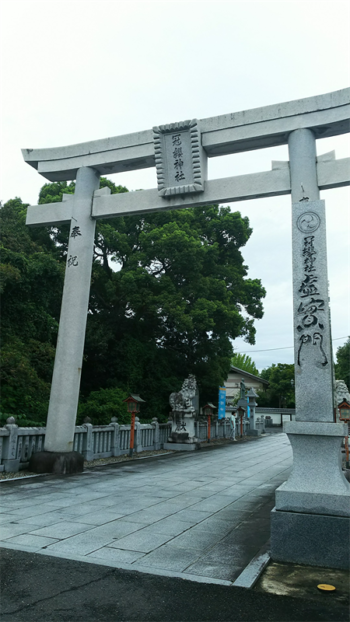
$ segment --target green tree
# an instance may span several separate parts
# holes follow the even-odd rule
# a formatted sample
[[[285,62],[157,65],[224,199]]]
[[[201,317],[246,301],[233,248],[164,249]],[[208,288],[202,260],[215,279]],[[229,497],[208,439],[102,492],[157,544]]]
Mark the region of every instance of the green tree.
[[[231,360],[231,364],[235,367],[252,374],[258,376],[259,372],[254,362],[249,355],[237,353],[232,356]]]
[[[350,336],[347,340],[343,346],[338,347],[336,354],[337,361],[335,365],[335,371],[336,379],[344,381],[348,388],[350,388]]]
[[[197,377],[203,402],[216,399],[217,388],[226,377],[231,364],[232,350],[231,340],[241,335],[252,345],[255,340],[254,320],[262,317],[265,292],[259,279],[249,279],[240,249],[245,245],[252,232],[248,220],[238,212],[231,213],[230,209],[211,206],[111,219],[97,223],[81,390],[81,417],[84,413],[84,404],[96,402],[94,393],[103,390],[117,390],[139,393],[146,401],[140,417],[166,416],[169,410],[168,397],[171,392],[180,389],[183,379],[191,372]],[[55,343],[68,238],[68,227],[56,227],[28,230],[24,224],[25,205],[15,212],[25,239],[18,250],[21,260],[37,266],[37,279],[29,280],[21,315],[7,316],[13,334],[29,331],[23,342],[31,354],[30,339],[34,339],[52,349]],[[60,200],[63,192],[74,192],[74,183],[45,184],[40,193],[39,204]],[[8,278],[13,281],[13,292],[17,291],[17,264],[14,257],[8,261]],[[127,192],[124,188],[102,178],[101,186],[109,185],[112,193]],[[33,307],[29,316],[25,317],[26,305],[34,300],[36,291],[37,320]],[[38,362],[29,362],[41,378],[48,382]],[[53,284],[50,280],[55,269],[59,276]],[[25,250],[26,243],[31,248],[29,255]],[[98,420],[103,424],[102,416],[99,411]],[[114,403],[115,397],[106,403]]]
[[[17,198],[7,202],[0,210],[1,242],[0,289],[2,300],[1,327],[1,385],[1,409],[4,414],[26,415],[32,422],[45,423],[57,334],[64,267],[55,257],[55,245],[47,233],[44,247],[40,245],[25,224],[25,218],[27,205],[22,203],[21,199]]]
[[[259,398],[257,401],[260,407],[267,406],[275,408],[280,408],[284,407],[289,408],[295,408],[294,373],[294,364],[280,364],[275,364],[263,370],[260,375],[261,377],[269,382],[269,386],[267,390],[263,392],[259,392]]]
[[[262,299],[265,293],[259,280],[249,280],[240,250],[251,234],[248,220],[226,208],[205,207],[150,214],[145,217],[126,217],[99,224],[97,232],[98,247],[95,254],[82,383],[82,391],[86,394],[93,387],[120,386],[131,392],[138,392],[147,402],[143,410],[148,417],[167,413],[169,392],[179,389],[184,378],[190,373],[195,373],[200,386],[201,400],[216,399],[217,387],[225,378],[229,369],[232,352],[231,340],[240,334],[253,344],[255,337],[254,318],[262,317]],[[119,270],[111,270],[111,261],[116,263]],[[240,312],[246,310],[246,317]]]
[[[117,417],[119,424],[130,424],[131,416],[127,411],[124,401],[128,396],[128,394],[120,389],[116,388],[111,388],[109,389],[102,389],[90,392],[87,400],[79,405],[78,424],[82,424],[86,417],[89,417],[92,423],[96,425],[109,423],[112,417]]]

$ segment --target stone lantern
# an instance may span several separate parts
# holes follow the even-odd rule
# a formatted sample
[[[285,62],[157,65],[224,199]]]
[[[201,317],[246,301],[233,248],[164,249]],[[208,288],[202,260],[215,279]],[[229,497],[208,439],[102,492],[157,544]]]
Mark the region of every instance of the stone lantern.
[[[250,417],[249,415],[250,428],[247,435],[251,435],[255,436],[260,435],[262,431],[256,421],[256,416],[255,409],[257,405],[256,399],[258,396],[254,389],[252,387],[247,394],[247,398],[249,411]]]
[[[346,400],[344,399],[338,406],[339,414],[339,418],[341,421],[348,422],[350,421],[350,403]]]

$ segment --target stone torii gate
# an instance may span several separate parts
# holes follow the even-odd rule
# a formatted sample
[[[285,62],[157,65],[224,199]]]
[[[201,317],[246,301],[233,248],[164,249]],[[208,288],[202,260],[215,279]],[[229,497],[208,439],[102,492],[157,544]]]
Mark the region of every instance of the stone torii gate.
[[[348,565],[346,539],[349,532],[350,488],[341,470],[339,451],[345,426],[333,422],[333,380],[327,273],[325,207],[319,196],[320,190],[350,185],[350,158],[336,160],[334,152],[316,158],[316,140],[350,132],[350,88],[314,97],[206,119],[173,123],[142,132],[53,149],[26,149],[22,151],[24,159],[49,181],[76,180],[75,195],[64,195],[61,203],[28,207],[27,224],[31,226],[70,224],[68,251],[60,321],[44,449],[65,459],[72,450],[77,409],[87,316],[96,220],[121,216],[288,194],[292,196],[293,273],[295,358],[296,420],[285,428],[293,447],[294,463],[292,475],[276,492],[276,506],[272,514],[272,557],[277,560],[340,567]],[[271,171],[214,180],[207,180],[207,158],[275,146],[289,144],[289,162],[273,161]],[[107,187],[99,191],[99,176],[156,166],[158,189],[112,195]]]

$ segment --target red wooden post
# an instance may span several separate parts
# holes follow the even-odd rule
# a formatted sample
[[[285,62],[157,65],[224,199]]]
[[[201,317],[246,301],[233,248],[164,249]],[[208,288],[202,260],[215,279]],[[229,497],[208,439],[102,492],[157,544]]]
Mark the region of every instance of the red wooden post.
[[[208,403],[203,407],[202,411],[203,415],[207,415],[207,442],[210,443],[211,433],[211,416],[213,415],[213,411],[216,407],[212,403]]]
[[[131,414],[131,423],[130,436],[130,440],[129,457],[132,457],[133,453],[134,445],[134,440],[135,420],[135,415],[136,411],[133,411]]]
[[[129,397],[123,400],[127,405],[127,409],[131,414],[130,442],[129,451],[129,457],[132,457],[134,448],[134,442],[135,420],[135,414],[140,411],[140,403],[145,401],[138,395],[129,395]]]

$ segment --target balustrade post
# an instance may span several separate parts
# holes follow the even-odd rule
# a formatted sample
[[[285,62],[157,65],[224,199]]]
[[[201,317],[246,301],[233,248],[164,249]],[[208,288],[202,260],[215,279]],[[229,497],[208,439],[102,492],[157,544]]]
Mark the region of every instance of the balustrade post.
[[[4,471],[3,458],[4,437],[2,436],[0,436],[0,472]]]
[[[141,426],[140,422],[139,417],[135,416],[135,432],[134,449],[135,453],[139,453],[143,451],[141,435]]]
[[[113,417],[112,416],[110,425],[113,427],[112,438],[111,448],[112,456],[114,457],[119,456],[121,455],[120,442],[120,424],[119,426],[117,417]]]
[[[9,431],[9,436],[4,439],[3,463],[5,472],[16,472],[19,470],[20,458],[17,451],[18,441],[18,427],[15,423],[15,418],[10,416],[7,420],[7,424],[3,427]]]
[[[157,418],[155,417],[153,418],[152,419],[152,425],[154,429],[153,443],[154,449],[155,450],[159,450],[160,448],[160,438],[159,423]]]
[[[87,422],[82,426],[86,431],[84,434],[83,450],[82,453],[85,461],[91,461],[94,459],[93,438],[93,427],[91,423]]]

